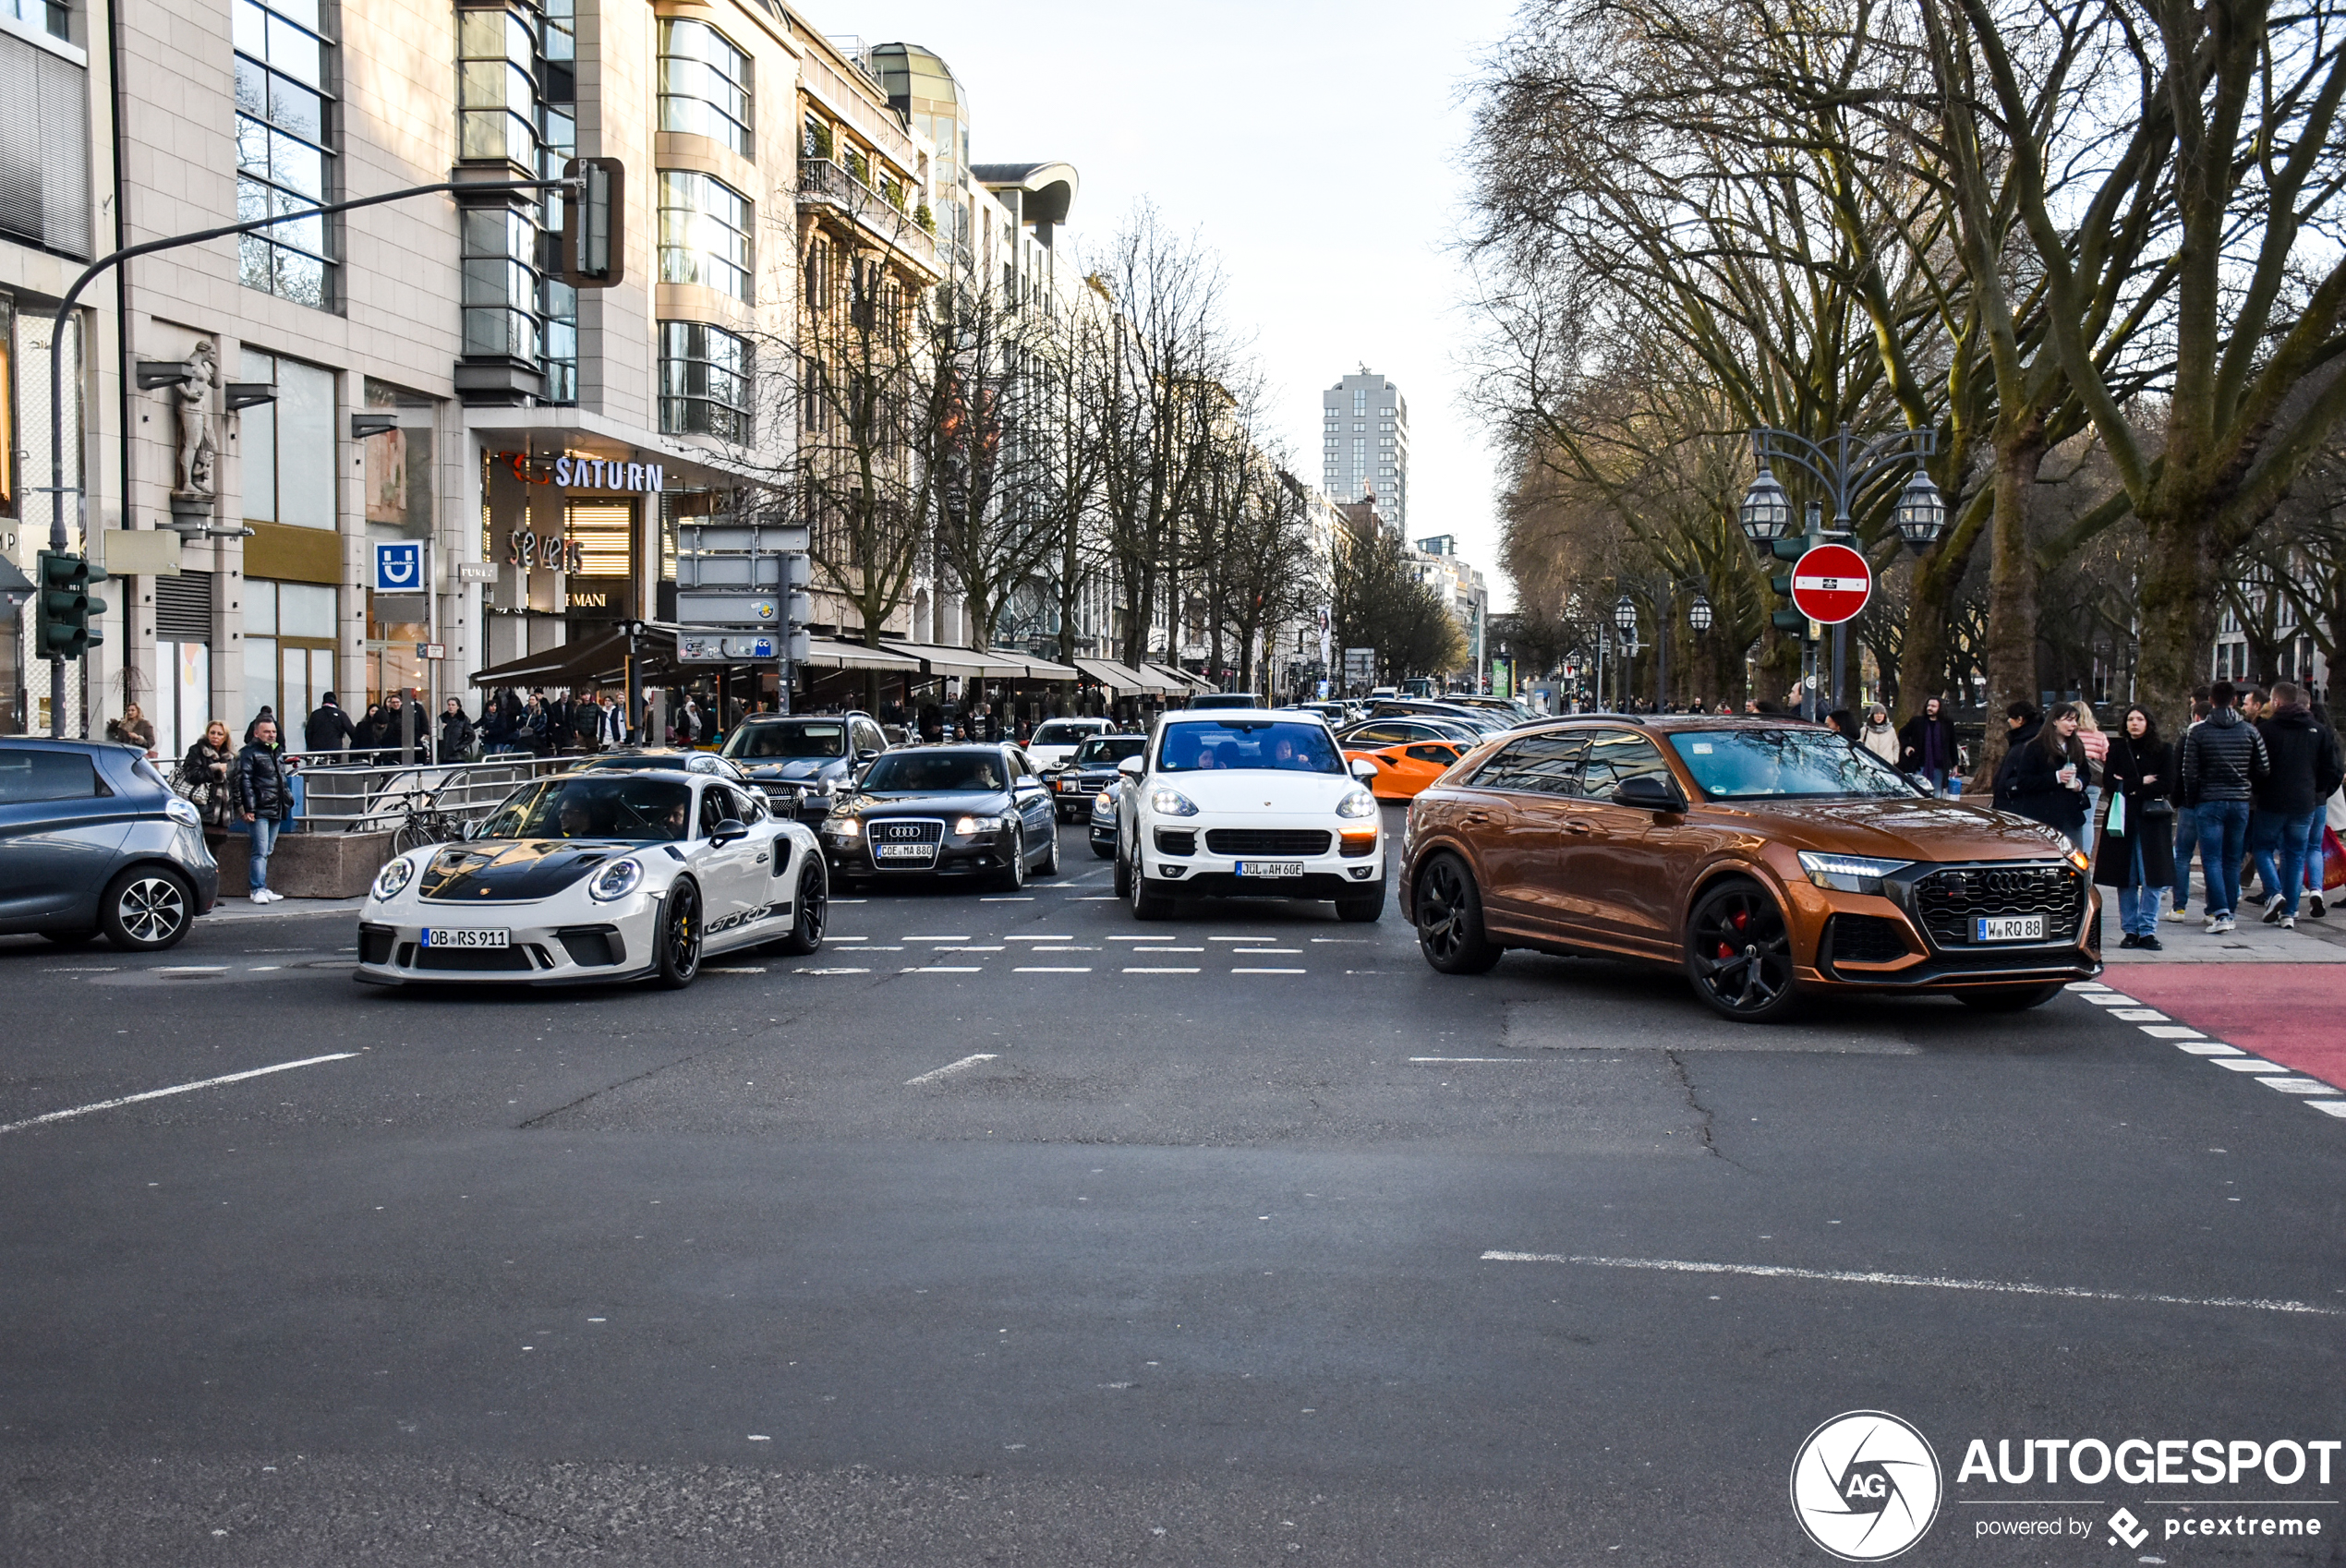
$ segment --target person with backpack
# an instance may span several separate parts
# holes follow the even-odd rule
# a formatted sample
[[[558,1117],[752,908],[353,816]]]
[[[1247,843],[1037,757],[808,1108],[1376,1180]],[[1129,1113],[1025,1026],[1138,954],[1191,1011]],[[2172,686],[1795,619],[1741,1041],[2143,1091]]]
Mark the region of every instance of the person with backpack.
[[[2267,899],[2263,923],[2294,930],[2304,878],[2304,850],[2310,828],[2322,818],[2324,803],[2346,778],[2334,736],[2316,722],[2300,686],[2284,681],[2272,686],[2269,705],[2254,727],[2268,756],[2268,772],[2254,788],[2249,844]]]
[[[2177,771],[2183,800],[2196,812],[2203,874],[2207,885],[2205,932],[2218,935],[2233,931],[2240,895],[2240,874],[2254,790],[2271,774],[2269,754],[2260,732],[2239,716],[2236,688],[2227,681],[2211,685],[2209,718],[2188,732],[2179,750]]]

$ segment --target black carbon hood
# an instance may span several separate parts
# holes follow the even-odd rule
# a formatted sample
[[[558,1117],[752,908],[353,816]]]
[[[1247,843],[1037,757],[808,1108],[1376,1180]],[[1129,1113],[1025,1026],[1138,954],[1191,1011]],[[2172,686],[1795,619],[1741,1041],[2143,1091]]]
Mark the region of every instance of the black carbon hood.
[[[435,854],[420,878],[418,893],[423,899],[452,902],[523,901],[541,899],[569,887],[612,856],[638,847],[623,842],[529,839],[451,844]]]

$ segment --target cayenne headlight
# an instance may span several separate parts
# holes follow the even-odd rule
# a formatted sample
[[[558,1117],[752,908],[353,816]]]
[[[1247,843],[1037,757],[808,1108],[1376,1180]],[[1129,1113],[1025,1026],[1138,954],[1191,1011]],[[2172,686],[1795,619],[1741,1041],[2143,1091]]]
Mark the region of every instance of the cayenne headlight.
[[[1812,883],[1820,887],[1853,893],[1880,894],[1883,879],[1910,865],[1913,862],[1806,851],[1798,852],[1799,862]]]
[[[588,883],[588,893],[595,901],[611,901],[623,898],[635,891],[642,884],[643,869],[641,862],[630,856],[609,862],[594,874]]]
[[[1179,791],[1168,786],[1160,784],[1153,790],[1150,799],[1150,810],[1160,815],[1188,817],[1199,814],[1198,807]]]
[[[376,899],[386,900],[394,897],[405,887],[413,878],[417,868],[413,860],[404,856],[391,861],[382,867],[374,882],[373,894]]]
[[[1010,818],[1002,815],[966,815],[957,819],[953,830],[957,835],[967,836],[998,830],[1008,825]]]
[[[1357,789],[1342,799],[1336,807],[1336,813],[1340,817],[1353,819],[1374,817],[1377,814],[1378,807],[1373,795],[1364,789]]]

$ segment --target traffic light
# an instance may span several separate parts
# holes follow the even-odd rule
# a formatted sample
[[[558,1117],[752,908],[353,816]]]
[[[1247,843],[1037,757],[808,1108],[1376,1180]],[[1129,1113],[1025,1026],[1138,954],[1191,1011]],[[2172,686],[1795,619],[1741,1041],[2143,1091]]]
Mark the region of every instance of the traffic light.
[[[91,647],[103,644],[103,633],[90,624],[106,610],[105,601],[91,597],[90,587],[107,580],[107,573],[91,566],[84,557],[43,550],[38,556],[35,638],[35,657],[68,659],[80,658]]]
[[[557,277],[577,288],[609,288],[623,279],[624,231],[624,170],[620,159],[598,157],[570,159],[564,165],[562,178],[581,181],[579,187],[563,191]]]
[[[1772,626],[1779,632],[1806,637],[1812,634],[1811,624],[1808,616],[1796,608],[1790,608],[1792,594],[1792,576],[1788,572],[1771,576],[1770,585],[1773,593],[1786,601],[1787,607],[1773,611],[1771,618]],[[1796,562],[1810,547],[1811,542],[1808,537],[1796,537],[1772,540],[1768,548],[1775,560]]]

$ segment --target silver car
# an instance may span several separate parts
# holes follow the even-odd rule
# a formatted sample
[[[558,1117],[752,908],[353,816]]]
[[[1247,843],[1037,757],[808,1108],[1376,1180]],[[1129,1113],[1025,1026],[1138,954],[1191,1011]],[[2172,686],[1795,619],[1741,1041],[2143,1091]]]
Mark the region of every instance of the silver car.
[[[136,752],[121,745],[25,737],[0,738],[0,934],[36,933],[59,943],[81,942],[102,933],[119,949],[154,952],[175,946],[217,899],[218,872],[194,806],[175,794],[157,769]]]

